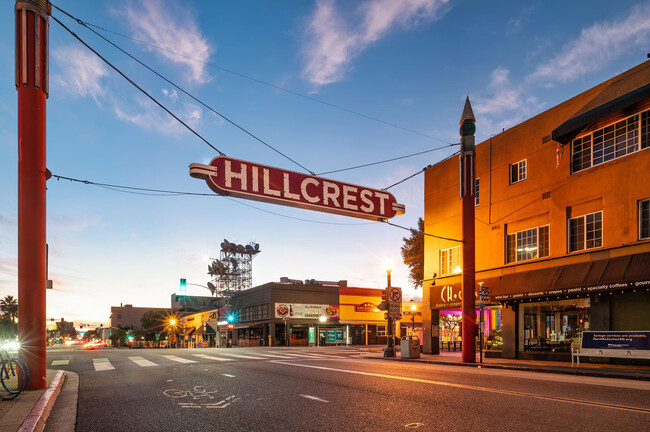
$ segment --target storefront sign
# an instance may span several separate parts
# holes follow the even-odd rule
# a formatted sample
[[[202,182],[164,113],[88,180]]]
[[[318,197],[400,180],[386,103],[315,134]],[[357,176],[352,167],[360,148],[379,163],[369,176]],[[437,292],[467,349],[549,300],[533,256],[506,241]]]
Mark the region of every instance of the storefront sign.
[[[514,300],[522,298],[530,298],[548,296],[572,295],[613,290],[621,290],[631,288],[645,288],[650,287],[650,281],[639,281],[635,282],[625,282],[578,287],[556,289],[544,290],[537,290],[532,292],[505,294],[500,294],[492,296],[492,300],[498,301],[503,300]]]
[[[388,192],[282,169],[244,161],[223,156],[213,158],[209,165],[194,163],[190,165],[190,176],[206,180],[210,189],[219,194],[282,205],[372,220],[385,220],[405,213],[404,205],[398,204],[394,196]]]
[[[604,331],[600,332],[596,331],[586,331],[582,333],[582,348],[587,349],[603,349],[634,350],[650,350],[650,331]]]
[[[462,284],[454,284],[452,285],[436,286],[431,289],[431,304],[432,309],[438,309],[452,307],[462,306]],[[476,294],[477,298],[478,294]]]
[[[331,344],[343,343],[343,329],[328,329],[321,328],[319,331],[319,341]]]
[[[365,302],[360,305],[356,305],[355,308],[355,312],[375,312],[377,308],[378,307],[374,304],[370,302]]]
[[[314,319],[318,320],[321,316],[325,316],[328,319],[339,319],[339,305],[309,305],[301,304],[279,303],[275,303],[275,318],[292,319]]]

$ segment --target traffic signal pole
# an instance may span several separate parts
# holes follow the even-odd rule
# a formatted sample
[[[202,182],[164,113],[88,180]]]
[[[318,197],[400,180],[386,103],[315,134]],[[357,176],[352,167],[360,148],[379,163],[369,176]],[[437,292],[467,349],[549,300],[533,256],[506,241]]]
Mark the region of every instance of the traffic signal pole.
[[[46,180],[50,177],[46,167],[46,101],[48,94],[48,74],[49,6],[46,0],[17,0],[15,4],[15,14],[16,44],[15,83],[18,95],[18,318],[18,334],[21,345],[20,356],[26,363],[30,373],[26,389],[46,389],[46,205]]]
[[[463,265],[462,280],[462,361],[466,363],[474,363],[476,359],[475,339],[476,335],[475,286],[475,174],[476,170],[475,163],[475,120],[469,99],[467,97],[460,123],[461,146],[460,157],[460,192],[462,212]]]

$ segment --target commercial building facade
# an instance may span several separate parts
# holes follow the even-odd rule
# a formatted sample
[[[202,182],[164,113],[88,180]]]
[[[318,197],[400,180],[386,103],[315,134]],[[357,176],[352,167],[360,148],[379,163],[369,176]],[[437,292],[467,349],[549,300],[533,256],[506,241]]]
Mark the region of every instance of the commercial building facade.
[[[485,141],[476,146],[475,220],[476,238],[476,292],[482,286],[491,289],[481,325],[486,336],[484,348],[493,350],[492,355],[508,358],[569,359],[570,341],[583,330],[650,330],[650,167],[650,60],[595,87]],[[427,236],[425,240],[424,321],[424,351],[436,354],[444,341],[461,340],[458,323],[461,298],[462,243]],[[461,217],[459,193],[459,162],[454,156],[433,166],[425,171],[425,232],[447,238],[461,239]]]
[[[384,345],[387,341],[386,314],[376,308],[382,301],[382,289],[347,287],[345,281],[326,283],[308,280],[304,282],[283,278],[281,282],[272,282],[236,293],[223,307],[194,313],[183,313],[179,318],[177,333],[180,347],[224,346],[230,341],[233,346],[261,346]],[[403,302],[403,319],[396,327],[396,336],[414,334],[422,337],[422,303]],[[227,316],[232,316],[232,321],[228,320]]]
[[[153,311],[163,312],[169,314],[172,310],[165,308],[139,307],[135,307],[131,304],[125,304],[127,305],[113,306],[111,308],[111,313],[109,321],[111,328],[130,328],[134,330],[142,330],[141,319],[146,313]]]

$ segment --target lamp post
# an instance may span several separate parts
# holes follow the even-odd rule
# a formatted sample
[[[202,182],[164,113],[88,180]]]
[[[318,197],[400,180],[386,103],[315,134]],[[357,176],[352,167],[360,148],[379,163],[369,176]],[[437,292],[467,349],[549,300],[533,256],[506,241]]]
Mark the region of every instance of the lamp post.
[[[395,357],[394,336],[393,328],[394,324],[393,318],[390,314],[390,307],[389,309],[387,319],[387,345],[384,351],[384,357]],[[392,261],[389,256],[385,261],[385,265],[387,276],[386,299],[387,303],[390,304],[389,293],[391,286],[391,281]]]
[[[411,305],[412,319],[412,334],[416,333],[415,332],[415,312],[417,308],[415,304]]]
[[[170,325],[172,330],[172,336],[170,340],[175,346],[176,332],[175,327],[177,323],[175,319],[171,318],[169,322]],[[171,349],[171,346],[170,347]]]
[[[319,318],[319,322],[322,324],[324,324],[326,322],[327,318],[323,315],[322,314]],[[318,327],[317,330],[318,335],[317,338],[318,342],[318,346],[320,346],[321,345],[320,336],[320,327]],[[321,344],[324,345],[325,345],[325,343]],[[322,342],[326,342],[326,340]]]

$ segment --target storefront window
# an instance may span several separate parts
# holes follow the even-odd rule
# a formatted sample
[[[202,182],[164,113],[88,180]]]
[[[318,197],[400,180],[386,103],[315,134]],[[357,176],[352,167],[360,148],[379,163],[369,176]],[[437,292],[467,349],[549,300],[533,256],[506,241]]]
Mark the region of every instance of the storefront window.
[[[549,302],[523,303],[519,305],[519,350],[533,352],[560,352],[569,351],[571,340],[584,330],[589,330],[590,308],[590,299],[572,299]]]

